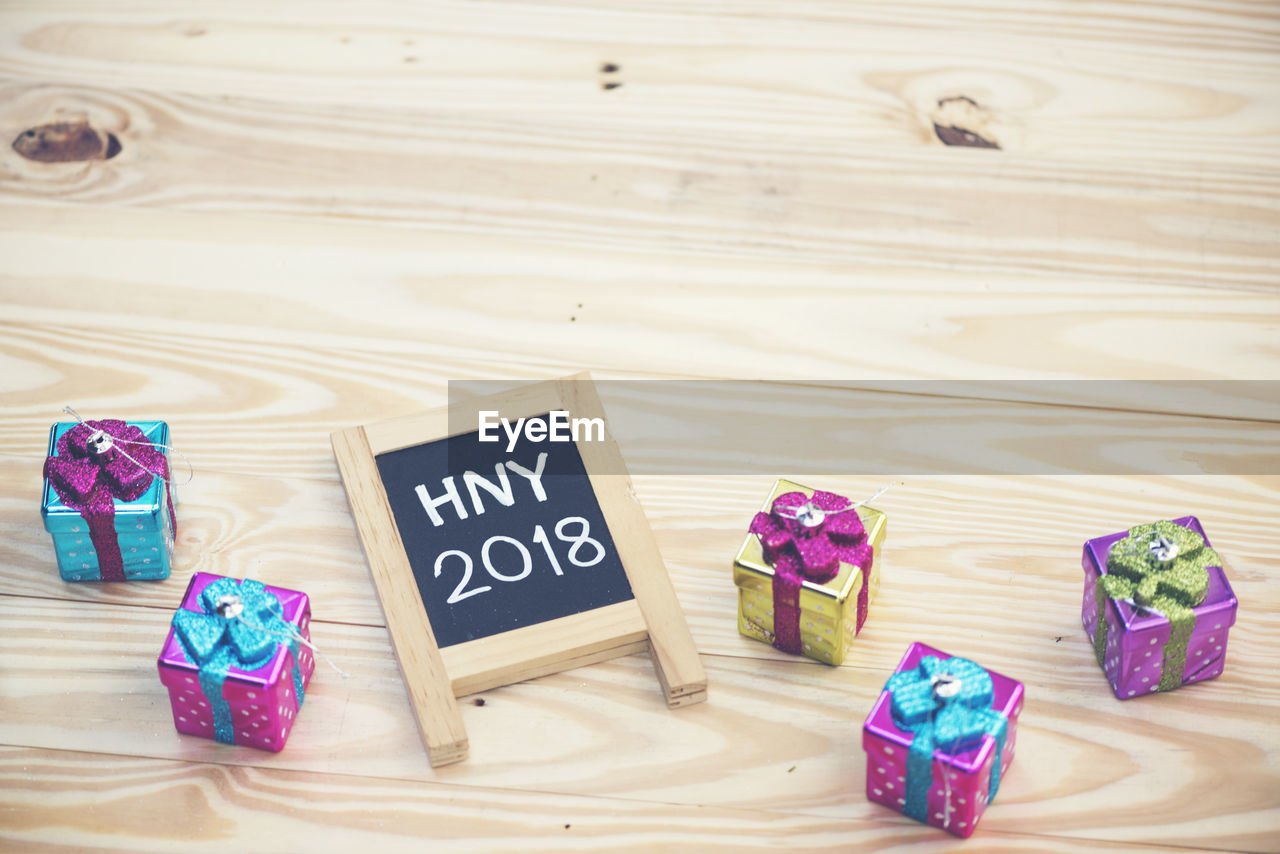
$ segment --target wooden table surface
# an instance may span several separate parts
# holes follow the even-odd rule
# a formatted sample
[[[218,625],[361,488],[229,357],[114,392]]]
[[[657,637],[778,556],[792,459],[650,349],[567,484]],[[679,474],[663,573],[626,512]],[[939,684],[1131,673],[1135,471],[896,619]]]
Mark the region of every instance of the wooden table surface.
[[[711,679],[708,702],[672,713],[660,699],[647,657],[632,656],[465,698],[470,760],[433,771],[421,747],[328,442],[329,431],[443,404],[449,379],[533,380],[589,369],[598,377],[812,380],[1280,379],[1280,6],[1267,0],[1155,3],[686,0],[327,2],[4,0],[0,15],[0,569],[0,848],[15,851],[522,851],[954,848],[958,840],[866,802],[860,723],[907,643],[920,639],[1026,682],[1017,758],[969,850],[1280,850],[1280,601],[1276,478],[1260,456],[1258,472],[1229,475],[924,475],[905,472],[878,505],[890,516],[882,592],[850,663],[833,669],[738,636],[729,561],[774,475],[640,476],[635,481]],[[193,571],[254,577],[312,594],[315,639],[353,678],[320,669],[286,750],[276,755],[177,735],[154,664],[172,612]],[[1221,679],[1121,704],[1111,696],[1079,621],[1082,541],[1126,526],[1193,512],[1226,557],[1241,607]],[[63,584],[37,506],[47,429],[66,403],[90,417],[166,418],[197,472],[183,491],[174,575],[163,583]],[[35,162],[7,144],[29,128],[84,121],[111,159]],[[1182,414],[1191,432],[1279,420],[1224,392],[1221,404]],[[866,496],[885,478],[835,471],[811,485]]]

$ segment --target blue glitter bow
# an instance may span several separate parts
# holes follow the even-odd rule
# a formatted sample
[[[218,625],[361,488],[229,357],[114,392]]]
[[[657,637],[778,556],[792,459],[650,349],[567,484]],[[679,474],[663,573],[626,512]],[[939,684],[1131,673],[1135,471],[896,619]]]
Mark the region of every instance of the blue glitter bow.
[[[234,729],[229,705],[223,695],[223,686],[231,667],[250,672],[267,664],[282,643],[287,642],[294,661],[292,676],[299,706],[302,702],[304,689],[299,665],[299,643],[296,629],[283,619],[280,601],[258,581],[222,578],[205,587],[199,599],[204,614],[180,608],[174,615],[173,627],[187,657],[200,668],[198,676],[201,689],[212,708],[215,738],[220,742],[234,744]],[[227,609],[224,604],[234,597],[244,608],[237,614]]]
[[[887,682],[886,689],[892,693],[891,711],[895,726],[914,735],[908,754],[904,812],[922,823],[927,820],[928,809],[927,798],[933,779],[932,765],[934,749],[954,754],[979,744],[984,736],[991,735],[996,741],[996,752],[992,763],[988,799],[994,799],[999,785],[1003,749],[1007,735],[1008,719],[1004,714],[993,709],[994,689],[990,674],[983,668],[970,660],[954,657],[944,661],[935,656],[924,656],[915,669],[896,673]]]

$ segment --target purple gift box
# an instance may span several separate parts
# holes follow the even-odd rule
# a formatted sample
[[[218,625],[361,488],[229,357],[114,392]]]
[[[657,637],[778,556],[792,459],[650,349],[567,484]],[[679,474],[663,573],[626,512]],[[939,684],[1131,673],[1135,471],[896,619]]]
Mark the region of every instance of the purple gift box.
[[[1012,762],[1015,749],[1017,722],[1023,707],[1024,684],[964,659],[954,658],[923,643],[912,642],[864,723],[863,746],[867,755],[866,788],[867,799],[965,838],[971,835]],[[935,747],[923,780],[916,780],[908,767],[913,741],[924,734],[900,726],[893,709],[895,679],[910,671],[916,671],[923,690],[934,690],[936,685],[950,683],[954,691],[961,691],[963,681],[978,683],[969,674],[987,674],[991,688],[980,699],[947,693],[944,686],[939,693],[957,698],[983,727],[981,734],[965,739],[954,752]],[[947,724],[942,712],[938,713],[938,726]],[[935,719],[931,710],[928,719],[932,728]],[[951,671],[957,671],[962,678],[955,678]],[[910,803],[914,791],[918,799]]]
[[[158,660],[160,680],[168,688],[176,727],[179,732],[277,752],[285,746],[315,667],[313,652],[298,640],[309,641],[310,608],[308,595],[301,592],[200,572],[194,573]]]
[[[1171,624],[1165,617],[1122,601],[1111,599],[1099,588],[1098,579],[1107,573],[1108,556],[1114,544],[1126,538],[1130,532],[1123,531],[1090,540],[1084,544],[1082,563],[1085,579],[1081,619],[1090,638],[1095,638],[1098,630],[1098,596],[1105,597],[1106,645],[1101,665],[1116,697],[1123,700],[1158,691],[1163,670],[1165,645],[1170,641]],[[1203,602],[1193,608],[1195,624],[1189,641],[1180,686],[1219,676],[1224,668],[1229,629],[1235,622],[1238,602],[1221,566],[1211,566],[1206,569],[1208,576],[1208,588]],[[1171,521],[1202,536],[1207,547],[1213,548],[1198,519],[1192,515]]]

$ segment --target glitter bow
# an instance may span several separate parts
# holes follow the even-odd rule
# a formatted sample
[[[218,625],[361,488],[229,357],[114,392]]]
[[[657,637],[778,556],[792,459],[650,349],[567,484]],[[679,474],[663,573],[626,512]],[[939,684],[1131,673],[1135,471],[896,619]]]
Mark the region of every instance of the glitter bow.
[[[816,490],[810,498],[800,491],[781,494],[773,502],[770,513],[756,513],[749,530],[760,537],[765,561],[773,567],[774,647],[790,653],[801,652],[799,593],[804,580],[824,584],[838,574],[841,563],[857,565],[863,573],[858,595],[855,631],[861,631],[867,612],[868,581],[873,555],[863,524],[852,503],[844,496]]]
[[[201,593],[200,602],[203,614],[180,608],[173,617],[173,627],[187,657],[200,668],[198,675],[202,691],[212,707],[215,737],[219,742],[234,744],[234,732],[229,705],[223,694],[223,686],[232,666],[248,673],[269,663],[281,644],[286,642],[293,656],[293,682],[300,707],[304,689],[299,664],[299,639],[296,631],[283,617],[280,601],[258,581],[223,578],[208,585]]]
[[[1105,609],[1109,598],[1158,615],[1170,621],[1170,637],[1164,647],[1161,677],[1156,691],[1170,690],[1181,686],[1189,641],[1195,626],[1194,607],[1204,601],[1209,583],[1208,566],[1221,566],[1221,559],[1199,533],[1167,520],[1132,527],[1126,536],[1111,547],[1107,560],[1107,572],[1097,582],[1105,596],[1095,594],[1098,606],[1098,620],[1094,638],[1095,654],[1104,669],[1108,628]]]
[[[137,499],[150,487],[154,476],[164,478],[170,517],[176,527],[171,494],[168,489],[169,470],[167,460],[138,427],[115,419],[79,423],[66,431],[58,438],[55,455],[46,458],[44,476],[65,505],[79,512],[86,522],[99,564],[101,581],[122,581],[126,578],[115,525],[115,500],[130,501]],[[115,445],[115,440],[127,445],[129,450],[123,453]]]
[[[988,735],[995,739],[996,749],[991,767],[988,800],[994,799],[999,786],[1003,751],[1008,729],[1008,717],[994,709],[994,687],[989,672],[969,659],[955,657],[943,660],[935,656],[924,656],[915,668],[892,675],[884,688],[891,693],[891,712],[895,725],[914,736],[908,754],[904,813],[920,821],[927,821],[928,794],[933,782],[933,754],[936,749],[952,755],[977,745]]]

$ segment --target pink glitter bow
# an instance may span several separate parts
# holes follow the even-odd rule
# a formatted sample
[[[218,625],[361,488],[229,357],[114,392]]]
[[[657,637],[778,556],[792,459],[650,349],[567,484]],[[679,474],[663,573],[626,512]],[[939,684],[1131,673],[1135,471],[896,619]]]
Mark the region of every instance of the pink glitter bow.
[[[774,647],[789,653],[801,653],[799,593],[804,580],[823,584],[836,576],[842,563],[854,564],[863,572],[857,603],[856,632],[861,630],[867,614],[868,580],[873,554],[865,529],[852,503],[844,496],[816,490],[811,497],[799,492],[784,493],[774,500],[770,513],[756,513],[749,530],[760,537],[766,562],[773,566]]]
[[[125,575],[118,539],[114,526],[115,500],[130,501],[142,495],[151,484],[154,474],[166,480],[166,497],[176,533],[176,519],[173,514],[172,496],[167,483],[169,471],[166,459],[138,427],[119,420],[108,419],[78,423],[59,437],[55,455],[46,459],[43,473],[65,505],[80,512],[88,526],[91,539],[98,556],[101,581],[124,581]],[[100,438],[98,430],[109,440],[100,444],[94,440]],[[115,446],[116,440],[128,448],[123,452]]]

